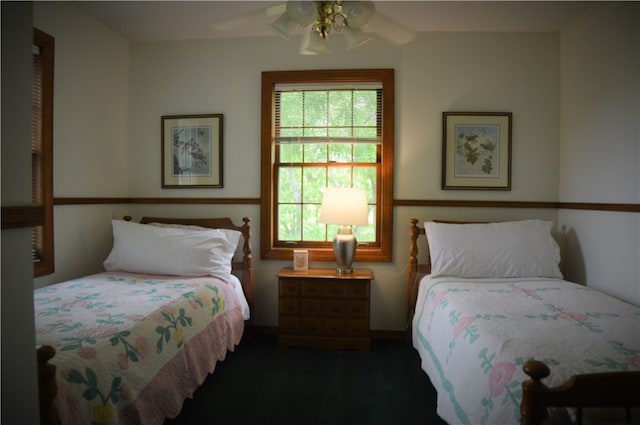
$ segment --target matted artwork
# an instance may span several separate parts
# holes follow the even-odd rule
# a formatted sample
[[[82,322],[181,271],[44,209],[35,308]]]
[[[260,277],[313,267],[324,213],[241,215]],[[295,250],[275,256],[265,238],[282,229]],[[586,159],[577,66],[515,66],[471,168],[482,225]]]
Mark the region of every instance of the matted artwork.
[[[443,112],[443,150],[442,189],[495,190],[511,190],[511,126],[512,114],[508,112],[489,113],[477,112]]]
[[[162,116],[162,188],[223,188],[222,157],[223,114],[201,114],[199,115],[182,115]]]

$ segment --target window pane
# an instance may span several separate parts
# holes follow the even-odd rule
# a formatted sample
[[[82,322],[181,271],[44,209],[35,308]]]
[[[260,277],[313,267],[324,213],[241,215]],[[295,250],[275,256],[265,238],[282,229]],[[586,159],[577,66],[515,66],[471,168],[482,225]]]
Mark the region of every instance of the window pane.
[[[302,101],[303,97],[302,92],[282,92],[280,95],[280,127],[302,127],[303,102]]]
[[[279,171],[278,194],[278,203],[297,203],[301,202],[302,176],[302,171],[301,167],[280,167]]]
[[[297,241],[301,240],[301,225],[302,221],[301,214],[301,205],[297,204],[279,204],[278,221],[278,239],[285,241]]]
[[[328,103],[327,91],[306,91],[304,97],[304,127],[319,127],[325,130],[328,125],[327,118]]]
[[[377,94],[375,90],[368,90],[366,91],[355,91],[353,95],[354,99],[353,108],[354,126],[360,127],[363,126],[368,126],[376,128],[377,118]]]
[[[376,214],[376,209],[375,205],[369,205],[369,224],[366,226],[355,226],[353,230],[354,234],[359,242],[375,242]]]
[[[279,145],[280,153],[280,163],[298,163],[302,162],[302,145],[295,143],[287,143]]]
[[[329,167],[328,172],[328,178],[327,187],[351,187],[351,167]]]
[[[329,125],[332,127],[351,127],[352,123],[352,91],[343,90],[341,91],[333,91],[329,92]],[[351,137],[351,134],[347,135]]]
[[[326,186],[326,169],[323,167],[314,167],[312,168],[305,168],[303,172],[304,178],[303,203],[310,203],[321,204],[323,191]]]
[[[376,167],[353,167],[353,186],[359,188],[365,189],[367,192],[367,198],[368,203],[376,203],[375,195],[376,193]]]
[[[324,143],[320,144],[311,143],[313,144],[304,144],[304,162],[309,163],[320,162],[324,163],[327,162],[327,144]]]
[[[340,162],[353,162],[352,151],[352,144],[342,143],[344,144],[329,144],[329,161]]]
[[[303,241],[326,241],[325,225],[318,222],[318,218],[320,213],[320,205],[316,204],[305,204],[303,208]]]
[[[376,146],[375,144],[363,143],[355,143],[353,147],[354,162],[368,162],[375,163],[377,155]]]

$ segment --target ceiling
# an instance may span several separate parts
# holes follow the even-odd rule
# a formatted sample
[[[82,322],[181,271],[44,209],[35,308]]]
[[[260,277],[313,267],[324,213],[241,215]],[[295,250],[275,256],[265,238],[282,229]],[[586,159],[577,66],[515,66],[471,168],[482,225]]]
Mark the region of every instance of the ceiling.
[[[283,1],[73,1],[75,5],[130,41],[137,42],[237,37],[276,36],[267,26],[280,14],[266,14]],[[589,1],[396,1],[375,1],[376,13],[387,19],[415,32],[440,31],[477,31],[518,32],[525,31],[540,32],[557,31],[584,11],[590,5]],[[214,26],[235,23],[232,27],[222,30]],[[244,19],[248,14],[252,15],[251,20]]]

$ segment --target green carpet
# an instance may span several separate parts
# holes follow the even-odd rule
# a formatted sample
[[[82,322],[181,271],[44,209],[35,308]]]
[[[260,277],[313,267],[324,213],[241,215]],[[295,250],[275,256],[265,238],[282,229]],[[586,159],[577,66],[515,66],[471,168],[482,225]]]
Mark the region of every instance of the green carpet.
[[[181,413],[177,418],[165,421],[165,425],[232,424],[306,425],[377,424],[402,425],[417,424],[428,425],[445,424],[436,414],[436,394],[426,375],[420,368],[417,352],[407,343],[398,341],[372,341],[371,352],[306,350],[302,349],[278,350],[276,336],[257,336],[242,341],[234,353],[229,353],[226,360],[218,364],[215,371],[196,392],[193,399],[186,400]]]

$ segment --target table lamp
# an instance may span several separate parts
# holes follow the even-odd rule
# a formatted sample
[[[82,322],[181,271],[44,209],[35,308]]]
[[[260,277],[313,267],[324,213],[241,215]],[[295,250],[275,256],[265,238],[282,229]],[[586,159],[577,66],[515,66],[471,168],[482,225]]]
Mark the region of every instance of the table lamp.
[[[337,267],[337,274],[348,274],[354,272],[351,267],[355,254],[357,243],[356,239],[352,232],[351,225],[368,225],[368,208],[366,191],[362,189],[352,188],[339,188],[327,187],[324,192],[322,200],[319,222],[325,224],[337,224],[342,226],[333,240],[333,244]]]

